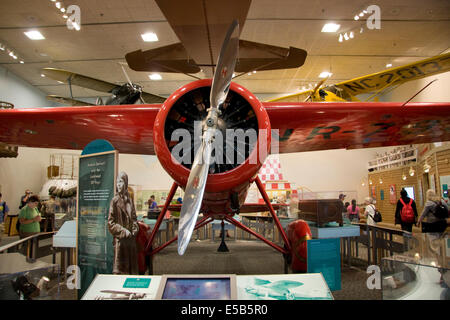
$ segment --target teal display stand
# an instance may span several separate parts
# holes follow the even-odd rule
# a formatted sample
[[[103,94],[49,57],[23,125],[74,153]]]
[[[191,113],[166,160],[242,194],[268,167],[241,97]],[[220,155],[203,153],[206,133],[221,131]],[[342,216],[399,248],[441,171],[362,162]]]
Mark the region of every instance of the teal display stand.
[[[330,239],[313,239],[307,241],[307,273],[322,273],[323,276],[327,284],[331,291],[341,290],[341,280],[340,238],[332,238]]]

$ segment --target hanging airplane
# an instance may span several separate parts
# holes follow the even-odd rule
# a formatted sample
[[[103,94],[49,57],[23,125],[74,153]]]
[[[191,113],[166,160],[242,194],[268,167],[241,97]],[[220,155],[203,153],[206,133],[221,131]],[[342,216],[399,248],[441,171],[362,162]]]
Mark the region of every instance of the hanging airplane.
[[[327,78],[320,81],[313,89],[303,90],[297,93],[269,100],[267,102],[304,102],[308,101],[327,102],[336,102],[359,101],[356,95],[372,93],[365,101],[369,101],[380,95],[390,92],[402,84],[414,80],[445,72],[450,71],[450,53],[446,53],[409,64],[389,69],[372,74],[345,81],[332,85],[322,87]]]
[[[73,98],[72,91],[72,85],[74,85],[93,90],[108,93],[111,95],[104,103],[100,97],[95,105],[121,105],[134,104],[139,100],[143,103],[163,103],[166,98],[142,91],[142,87],[131,82],[123,68],[123,70],[128,82],[122,85],[111,83],[65,70],[52,68],[43,68],[41,72],[44,76],[51,78],[60,82],[69,84],[70,93],[71,97],[70,98],[53,95],[48,95],[47,99],[56,102],[73,106],[83,106],[94,105],[93,104],[78,100]]]
[[[201,79],[182,86],[161,104],[43,108],[0,110],[0,140],[6,143],[31,147],[81,149],[94,139],[106,139],[121,153],[155,155],[174,181],[146,247],[148,253],[153,255],[178,239],[178,253],[184,254],[193,231],[216,219],[227,221],[260,239],[287,257],[292,256],[293,250],[300,250],[288,237],[280,222],[258,177],[258,172],[269,152],[276,153],[300,152],[342,148],[350,149],[450,141],[450,103],[410,103],[406,105],[392,102],[375,103],[353,102],[325,103],[309,102],[261,102],[249,91],[231,80],[234,70],[261,70],[303,64],[304,59],[291,63],[287,55],[275,54],[268,58],[264,50],[255,51],[253,56],[241,55],[239,35],[246,18],[251,0],[222,1],[218,0],[207,1],[155,0],[182,43],[175,47],[188,53],[178,66],[179,72],[188,71],[187,66],[192,66],[192,72],[198,72],[199,66],[214,75],[213,79]],[[270,241],[233,218],[234,214],[252,209],[244,202],[251,183],[256,184],[281,236],[284,247]],[[181,210],[178,236],[155,248],[151,245],[178,187],[186,190]],[[166,63],[156,55],[150,55],[134,60],[139,54],[125,56],[132,70],[141,60],[140,70],[153,71],[167,64],[171,70],[176,62]],[[220,142],[218,133],[226,130],[247,132],[253,130],[257,135],[252,144],[249,139]],[[213,162],[209,166],[209,160],[218,158],[219,150],[216,146],[222,144],[225,156],[230,152],[233,161],[224,163]],[[192,133],[188,141],[180,141],[176,134],[182,132]],[[279,150],[271,150],[271,140],[279,141]],[[245,145],[244,152],[239,152],[239,144]],[[180,148],[186,142],[191,146],[187,149]],[[254,206],[258,212],[262,206]],[[241,156],[242,162],[236,161]]]

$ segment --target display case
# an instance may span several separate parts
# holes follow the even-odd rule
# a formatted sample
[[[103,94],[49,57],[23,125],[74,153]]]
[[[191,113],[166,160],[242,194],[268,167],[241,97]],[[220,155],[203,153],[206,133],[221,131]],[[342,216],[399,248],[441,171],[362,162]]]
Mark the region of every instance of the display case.
[[[59,282],[60,284],[59,267],[57,264],[51,264],[38,260],[32,260],[19,253],[5,253],[0,255],[0,300],[58,300],[60,295]]]
[[[318,199],[314,200],[300,200],[298,203],[298,208],[300,211],[298,215],[300,219],[311,221],[316,223],[318,227],[322,227],[329,222],[337,222],[341,226],[343,226],[343,205],[342,201],[335,199]]]
[[[450,240],[448,236],[440,236],[437,234],[417,234],[405,240],[409,249],[407,252],[382,259],[381,269],[382,281],[383,299],[388,300],[450,300]]]

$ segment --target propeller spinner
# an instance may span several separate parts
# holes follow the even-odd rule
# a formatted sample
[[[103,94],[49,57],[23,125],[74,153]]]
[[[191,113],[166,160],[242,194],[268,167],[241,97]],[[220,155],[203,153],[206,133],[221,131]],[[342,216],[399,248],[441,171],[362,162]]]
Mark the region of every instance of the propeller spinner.
[[[206,120],[203,125],[202,143],[195,156],[188,180],[183,201],[183,205],[181,209],[178,232],[178,251],[179,255],[183,255],[191,238],[201,207],[209,170],[211,160],[212,146],[215,136],[218,120],[220,116],[219,106],[224,103],[228,93],[238,54],[239,36],[239,25],[237,20],[234,20],[229,28],[224,40],[219,56],[212,84],[210,98],[210,106]]]

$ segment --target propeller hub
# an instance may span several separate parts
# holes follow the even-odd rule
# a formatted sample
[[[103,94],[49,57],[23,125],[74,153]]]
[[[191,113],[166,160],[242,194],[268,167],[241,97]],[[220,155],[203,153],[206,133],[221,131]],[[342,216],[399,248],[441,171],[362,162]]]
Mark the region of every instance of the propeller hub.
[[[208,118],[206,122],[206,125],[209,127],[213,127],[215,123],[214,119],[210,118]]]

